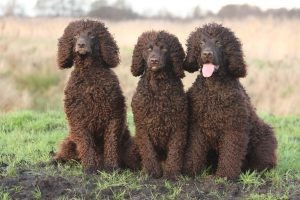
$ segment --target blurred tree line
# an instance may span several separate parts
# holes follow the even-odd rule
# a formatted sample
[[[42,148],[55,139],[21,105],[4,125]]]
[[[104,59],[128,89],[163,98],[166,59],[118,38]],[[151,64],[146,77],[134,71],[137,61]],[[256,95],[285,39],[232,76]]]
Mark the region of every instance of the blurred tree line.
[[[263,12],[258,6],[251,6],[246,4],[242,5],[226,5],[221,8],[218,13],[214,14],[211,12],[202,10],[199,6],[195,6],[191,12],[191,14],[183,18],[175,15],[166,10],[161,10],[154,15],[150,16],[146,13],[140,14],[132,10],[131,6],[124,0],[117,0],[112,3],[108,3],[107,0],[93,0],[95,1],[87,0],[37,0],[34,10],[35,10],[35,16],[40,17],[99,17],[105,19],[115,20],[142,19],[146,18],[155,19],[182,20],[189,20],[209,17],[226,18],[243,18],[251,16],[260,17],[290,18],[300,18],[300,9],[288,9],[284,8],[276,9],[269,9]],[[26,16],[23,7],[25,3],[21,4],[20,0],[8,0],[7,3],[0,4],[1,16]]]

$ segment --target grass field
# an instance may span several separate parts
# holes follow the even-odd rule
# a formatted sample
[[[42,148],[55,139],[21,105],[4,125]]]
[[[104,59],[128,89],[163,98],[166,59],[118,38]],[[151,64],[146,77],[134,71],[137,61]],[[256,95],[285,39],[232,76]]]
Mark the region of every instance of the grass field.
[[[58,70],[56,63],[57,40],[61,35],[63,30],[72,19],[30,19],[0,18],[0,89],[1,93],[0,104],[0,200],[13,199],[271,199],[299,199],[300,195],[300,75],[299,65],[300,61],[300,19],[290,19],[292,20],[267,18],[263,19],[251,18],[239,20],[230,20],[210,19],[182,22],[145,20],[114,22],[109,21],[105,22],[120,48],[121,64],[114,70],[119,78],[127,103],[129,112],[128,119],[132,134],[134,129],[130,104],[131,98],[135,90],[138,79],[131,75],[130,70],[132,51],[139,35],[145,30],[166,30],[178,36],[184,48],[188,34],[197,27],[212,21],[219,22],[232,29],[242,41],[246,61],[248,65],[248,76],[241,80],[251,98],[253,104],[261,114],[263,118],[275,128],[279,143],[278,156],[279,162],[276,169],[263,173],[247,172],[241,175],[237,181],[231,181],[213,177],[208,169],[202,172],[196,178],[181,177],[177,182],[160,179],[153,179],[138,172],[118,171],[109,174],[104,172],[91,176],[84,175],[80,164],[73,162],[66,165],[55,166],[47,164],[50,158],[49,153],[57,150],[58,145],[68,132],[62,108],[63,90],[71,70]],[[186,89],[190,87],[198,73],[190,74],[186,73],[183,83]]]
[[[152,179],[138,172],[118,171],[111,173],[100,172],[100,175],[87,176],[83,174],[79,163],[71,163],[64,165],[54,166],[46,164],[50,159],[49,152],[57,149],[59,142],[68,134],[63,112],[51,111],[46,112],[26,111],[14,111],[6,114],[2,113],[0,117],[0,199],[107,199],[271,199],[299,199],[300,191],[300,116],[294,116],[281,117],[270,115],[260,115],[274,127],[279,144],[278,155],[279,162],[276,169],[263,173],[243,173],[237,181],[231,181],[211,176],[208,169],[204,171],[195,178],[181,177],[179,181],[169,181],[162,179]],[[128,119],[131,130],[133,130],[132,114],[128,113]]]

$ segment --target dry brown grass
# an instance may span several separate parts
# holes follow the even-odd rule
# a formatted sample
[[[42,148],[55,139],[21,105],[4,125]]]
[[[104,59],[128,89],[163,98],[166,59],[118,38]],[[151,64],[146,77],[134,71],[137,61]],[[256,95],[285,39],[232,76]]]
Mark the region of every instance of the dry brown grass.
[[[139,35],[146,30],[166,30],[177,35],[184,46],[189,33],[199,26],[212,21],[221,22],[226,26],[230,27],[242,41],[249,69],[247,78],[242,80],[255,105],[259,111],[277,114],[300,114],[300,79],[300,71],[297,65],[300,63],[300,33],[299,20],[284,20],[248,18],[244,20],[221,21],[209,19],[203,21],[179,22],[153,21],[149,20],[145,21],[112,22],[106,21],[110,31],[115,37],[120,47],[122,61],[119,67],[115,70],[120,79],[128,104],[135,89],[138,78],[131,77],[130,70],[130,65],[133,47]],[[59,71],[56,66],[56,50],[57,38],[61,35],[64,28],[71,19],[9,19],[0,19],[0,89],[2,93],[0,104],[0,110],[12,110],[21,108],[50,109],[61,107],[62,91],[69,72],[65,71]],[[197,74],[187,74],[183,81],[186,89],[192,84]]]

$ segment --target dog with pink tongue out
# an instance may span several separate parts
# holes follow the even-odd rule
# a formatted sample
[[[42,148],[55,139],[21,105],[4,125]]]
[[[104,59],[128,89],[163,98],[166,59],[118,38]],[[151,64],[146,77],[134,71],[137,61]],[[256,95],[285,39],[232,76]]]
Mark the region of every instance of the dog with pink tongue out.
[[[231,30],[216,23],[212,23],[203,26],[190,34],[187,43],[187,54],[184,63],[185,70],[191,72],[199,71],[200,73],[187,94],[189,106],[189,118],[188,142],[185,154],[185,160],[183,168],[183,172],[189,175],[195,175],[206,166],[211,165],[217,176],[235,180],[243,170],[255,170],[260,171],[275,167],[277,162],[276,155],[277,141],[274,135],[273,129],[259,118],[255,112],[255,108],[251,104],[250,99],[239,79],[246,76],[246,66],[240,41]]]
[[[218,70],[219,66],[217,65],[215,65],[211,63],[206,63],[208,64],[203,64],[202,71],[202,75],[205,77],[211,77],[214,71]]]

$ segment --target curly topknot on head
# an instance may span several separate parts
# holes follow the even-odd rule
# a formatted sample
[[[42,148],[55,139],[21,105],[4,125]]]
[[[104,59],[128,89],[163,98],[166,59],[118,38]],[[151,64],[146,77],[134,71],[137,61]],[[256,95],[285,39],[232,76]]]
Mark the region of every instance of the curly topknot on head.
[[[142,34],[138,39],[137,43],[133,51],[132,63],[131,67],[131,71],[134,76],[139,76],[143,74],[147,69],[147,49],[152,48],[153,45],[164,46],[161,48],[165,48],[166,56],[166,65],[170,65],[175,75],[180,78],[184,78],[183,62],[185,55],[184,51],[177,37],[165,31],[147,31]]]
[[[101,59],[102,63],[105,63],[107,67],[115,67],[119,64],[120,60],[119,55],[119,49],[114,39],[105,26],[102,22],[94,20],[85,19],[81,20],[70,22],[68,26],[66,27],[62,36],[59,40],[58,47],[58,66],[61,68],[69,68],[73,66],[74,60],[76,56],[75,49],[76,40],[76,36],[83,32],[89,30],[95,37],[94,43],[98,43],[93,45],[95,49],[92,54],[93,58],[97,59]]]
[[[246,76],[246,65],[244,59],[241,42],[230,29],[222,26],[222,25],[214,23],[210,23],[212,24],[207,24],[191,33],[187,41],[187,54],[184,63],[184,69],[190,72],[197,71],[202,63],[200,61],[201,53],[203,49],[201,45],[204,38],[208,38],[218,40],[220,44],[220,52],[221,52],[219,56],[220,66],[226,68],[226,71],[234,77],[237,78]]]

